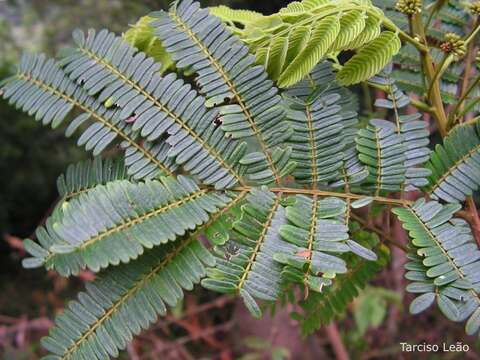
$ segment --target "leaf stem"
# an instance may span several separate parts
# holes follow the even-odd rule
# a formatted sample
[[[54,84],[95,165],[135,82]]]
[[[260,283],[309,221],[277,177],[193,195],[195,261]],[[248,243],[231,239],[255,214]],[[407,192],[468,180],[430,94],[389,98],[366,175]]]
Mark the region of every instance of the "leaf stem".
[[[457,119],[461,117],[469,111],[479,100],[475,100],[468,104],[466,108],[460,113],[458,113],[461,109],[463,104],[473,90],[477,87],[480,82],[480,76],[477,76],[467,89],[461,96],[454,108],[450,113],[448,118],[447,129],[451,129],[457,121]]]
[[[445,4],[447,2],[444,0],[437,0],[436,2],[431,4],[427,7],[431,8],[430,11],[428,19],[424,27],[424,31],[427,31],[432,21],[434,16],[438,13]]]
[[[389,19],[385,18],[384,18],[382,22],[382,25],[387,29],[395,32],[398,33],[399,37],[403,40],[410,43],[414,46],[422,53],[427,53],[428,51],[428,47],[423,44],[415,38],[411,36],[402,30],[395,24]]]
[[[400,206],[405,207],[409,205],[413,204],[413,202],[408,200],[400,199],[389,198],[380,196],[375,196],[359,194],[351,193],[350,192],[342,193],[330,191],[326,191],[313,189],[293,188],[283,188],[273,187],[268,190],[274,193],[300,194],[324,197],[329,196],[350,199],[358,200],[368,198],[372,198],[375,202],[387,204],[391,204]],[[251,191],[253,187],[242,186],[231,189],[233,191]]]
[[[431,89],[427,96],[428,102],[433,108],[432,114],[436,121],[441,135],[445,136],[447,132],[447,119],[441,95],[439,81],[439,77],[435,76],[436,72],[434,66],[433,60],[427,45],[427,51],[424,52],[420,52],[421,62],[425,77],[430,85]],[[417,13],[410,17],[409,18],[410,27],[413,35],[414,34],[421,38],[423,43],[427,44],[426,36],[424,30],[421,14]]]
[[[410,104],[419,110],[430,113],[433,113],[435,109],[426,103],[416,99],[410,98]],[[383,91],[386,92],[388,91],[388,87],[385,85],[376,84],[376,83],[367,82],[367,83],[370,87],[378,89]]]
[[[353,213],[352,212],[351,216],[355,221],[361,224],[361,226],[375,233],[385,240],[390,243],[394,246],[404,251],[404,252],[408,252],[408,248],[404,245],[396,241],[386,232],[378,228],[373,225],[367,224],[369,223],[359,216]]]

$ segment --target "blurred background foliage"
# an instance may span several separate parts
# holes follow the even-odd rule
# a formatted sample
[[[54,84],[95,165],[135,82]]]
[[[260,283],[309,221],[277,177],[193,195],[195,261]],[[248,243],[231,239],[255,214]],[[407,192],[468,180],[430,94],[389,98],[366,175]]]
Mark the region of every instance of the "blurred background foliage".
[[[401,291],[403,264],[395,262],[381,274],[373,286],[366,289],[351,306],[349,314],[339,320],[339,327],[327,327],[307,339],[300,339],[298,328],[287,314],[294,309],[285,309],[273,319],[269,317],[259,322],[250,318],[242,306],[234,305],[234,300],[227,296],[218,296],[199,289],[186,297],[182,305],[132,344],[121,358],[134,360],[147,359],[230,359],[237,355],[244,359],[326,359],[335,357],[334,340],[343,339],[353,359],[360,358],[399,358],[399,341],[418,343],[425,341],[432,343],[453,342],[464,339],[462,328],[443,321],[438,313],[430,313],[414,319],[406,314],[401,303],[408,303]],[[83,285],[81,280],[66,280],[40,269],[34,271],[21,269],[20,258],[24,255],[20,239],[30,236],[48,214],[56,200],[55,179],[69,164],[88,157],[82,150],[75,146],[75,139],[65,139],[62,128],[52,131],[8,105],[4,100],[0,100],[0,359],[37,359],[40,354],[38,339],[46,333],[55,312]],[[54,56],[61,48],[70,44],[72,29],[107,28],[120,34],[139,18],[151,11],[167,8],[169,0],[0,0],[0,80],[12,73],[22,51],[44,52]],[[290,1],[283,0],[203,0],[202,6],[220,5],[254,10],[267,14],[275,12]],[[450,354],[450,358],[462,359],[465,354]],[[468,354],[469,360],[478,358],[475,351]],[[89,281],[92,275],[85,273],[82,281]],[[468,340],[472,347],[475,342],[473,338]]]

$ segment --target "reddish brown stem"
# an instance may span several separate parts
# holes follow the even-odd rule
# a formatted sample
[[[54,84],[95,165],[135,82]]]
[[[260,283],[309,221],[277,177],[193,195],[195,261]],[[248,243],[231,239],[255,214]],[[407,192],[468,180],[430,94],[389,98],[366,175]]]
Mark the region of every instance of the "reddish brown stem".
[[[349,355],[344,345],[335,322],[333,322],[325,327],[325,329],[331,345],[335,354],[336,360],[349,360]]]
[[[467,203],[470,215],[470,221],[475,239],[478,245],[480,246],[480,220],[477,208],[474,201],[472,197],[471,196],[467,198]]]

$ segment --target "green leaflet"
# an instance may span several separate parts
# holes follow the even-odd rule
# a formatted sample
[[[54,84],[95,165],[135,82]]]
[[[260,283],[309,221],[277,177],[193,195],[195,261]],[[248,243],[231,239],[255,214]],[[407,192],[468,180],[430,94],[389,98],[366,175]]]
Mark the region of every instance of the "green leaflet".
[[[479,121],[471,124],[460,125],[454,128],[444,139],[442,144],[437,144],[434,151],[431,155],[430,160],[427,167],[433,172],[429,179],[431,184],[429,190],[433,198],[440,199],[449,202],[462,202],[475,191],[477,190],[480,184],[480,128]]]
[[[336,51],[340,51],[355,48],[354,43],[356,39],[364,30],[366,25],[365,18],[365,13],[359,10],[354,10],[349,12],[340,18],[340,30],[334,42],[330,47]]]
[[[164,48],[158,38],[153,36],[153,28],[150,24],[154,18],[148,16],[144,16],[137,21],[128,31],[123,34],[123,38],[132,46],[143,52],[154,59],[156,62],[161,64],[159,71],[161,74],[171,67],[172,67],[173,63],[168,53]]]
[[[359,164],[353,143],[357,131],[356,127],[358,123],[356,112],[347,111],[343,108],[353,106],[345,104],[354,97],[335,86],[326,85],[335,78],[328,63],[324,63],[317,66],[316,70],[310,74],[310,78],[303,83],[301,82],[287,91],[288,96],[284,95],[289,109],[287,116],[295,133],[289,141],[293,150],[292,159],[298,163],[293,175],[299,183],[309,184],[314,188],[320,184],[335,187],[345,186],[345,182],[352,184],[360,183],[367,175],[366,168]],[[305,144],[305,136],[308,140],[308,145]],[[311,84],[318,84],[312,88]],[[345,99],[340,94],[345,95]]]
[[[142,254],[145,248],[150,248],[171,241],[207,222],[211,214],[225,207],[229,200],[228,195],[206,190],[200,190],[192,180],[180,175],[177,180],[170,178],[163,178],[159,181],[148,181],[144,183],[132,183],[124,180],[111,182],[106,185],[99,185],[71,200],[62,204],[62,215],[47,223],[46,228],[40,227],[37,231],[38,244],[31,243],[26,248],[36,260],[26,259],[26,265],[44,265],[57,271],[62,275],[76,275],[81,269],[88,268],[96,272],[112,264],[126,263]]]
[[[313,198],[297,195],[295,199],[295,204],[286,208],[286,216],[289,224],[281,225],[279,232],[281,237],[288,245],[281,248],[274,256],[275,260],[285,265],[282,271],[282,276],[286,282],[302,283],[313,291],[322,292],[324,286],[330,286],[335,275],[347,273],[347,263],[338,255],[351,251],[370,260],[376,260],[376,254],[350,239],[348,233],[348,226],[345,222],[348,210],[345,201],[332,197],[321,199]]]
[[[287,89],[284,94],[290,109],[287,114],[287,118],[292,121],[292,126],[295,132],[290,140],[293,144],[294,158],[298,163],[294,175],[299,182],[311,182],[308,175],[311,159],[312,148],[304,146],[305,141],[304,137],[308,126],[306,110],[316,103],[318,120],[312,122],[309,139],[315,143],[315,138],[326,136],[330,140],[319,145],[319,153],[333,149],[339,145],[338,139],[330,133],[323,134],[315,128],[321,128],[325,125],[327,129],[332,129],[341,124],[343,128],[339,136],[342,140],[343,146],[343,160],[339,169],[336,164],[328,163],[322,164],[322,160],[317,168],[336,169],[340,172],[341,177],[334,177],[331,182],[322,184],[335,188],[361,184],[368,174],[366,167],[359,160],[354,142],[358,131],[357,125],[358,98],[346,88],[338,86],[335,80],[335,75],[331,62],[325,61],[316,66],[306,78]],[[332,118],[341,116],[342,120],[339,124],[333,125],[327,122],[323,124],[323,118],[328,117]],[[330,106],[324,106],[322,99],[328,99],[332,96],[341,96]],[[342,110],[333,116],[332,111],[336,113],[339,105]],[[303,109],[304,115],[298,113],[295,109]],[[290,97],[294,101],[288,100]]]
[[[205,265],[212,266],[215,260],[197,239],[188,238],[161,246],[147,252],[140,258],[127,264],[123,264],[103,272],[94,282],[86,284],[86,291],[79,294],[77,300],[69,302],[65,311],[55,319],[56,326],[50,329],[49,336],[42,339],[42,345],[52,353],[51,359],[73,359],[82,358],[92,360],[101,360],[119,355],[118,350],[125,349],[133,335],[137,335],[157,319],[158,315],[165,315],[168,307],[173,307],[182,299],[184,290],[191,290],[205,274]]]
[[[376,74],[390,62],[393,56],[397,54],[401,46],[400,40],[396,34],[389,31],[385,31],[378,37],[359,50],[357,54],[350,58],[338,73],[337,78],[340,84],[345,86],[355,84],[367,80]]]
[[[80,127],[91,121],[90,125],[85,128],[78,140],[78,144],[97,155],[103,151],[116,139],[121,139],[123,148],[135,155],[136,163],[142,163],[142,167],[131,168],[134,164],[126,161],[129,174],[136,178],[149,178],[159,175],[171,174],[172,162],[164,156],[164,152],[161,147],[153,151],[147,141],[143,147],[137,144],[136,137],[130,125],[119,118],[119,112],[115,109],[108,109],[67,78],[65,74],[60,68],[58,63],[51,59],[47,60],[44,55],[36,55],[24,54],[20,63],[17,74],[6,81],[2,87],[3,97],[20,109],[30,115],[34,115],[36,120],[55,128],[61,125],[74,108],[81,110],[81,114],[75,117],[69,124],[66,130],[66,135],[70,136]]]
[[[409,254],[410,261],[405,265],[407,271],[405,277],[412,282],[406,287],[409,292],[420,294],[409,309],[414,313],[422,311],[432,304],[432,295],[436,300],[440,309],[446,317],[453,321],[462,321],[470,317],[467,327],[469,334],[478,331],[477,318],[477,310],[480,306],[480,298],[478,294],[480,287],[480,253],[469,226],[464,220],[453,218],[454,213],[460,209],[459,204],[452,204],[442,205],[435,201],[427,201],[420,199],[412,206],[408,208],[397,208],[393,210],[409,233],[416,254]]]
[[[247,172],[249,180],[258,184],[278,183],[280,178],[293,170],[295,164],[289,161],[290,149],[280,146],[293,134],[287,123],[283,121],[284,111],[278,91],[267,78],[267,74],[262,67],[253,65],[254,57],[249,54],[248,48],[233,35],[219,19],[208,14],[208,9],[199,9],[199,4],[190,0],[174,1],[169,12],[158,11],[150,15],[157,20],[151,24],[155,27],[155,35],[159,37],[178,68],[197,74],[195,82],[207,99],[207,106],[220,105],[218,121],[228,136],[236,139],[250,138],[261,156],[255,156],[257,162],[248,161],[249,168]]]
[[[280,197],[264,189],[254,189],[247,197],[247,204],[242,206],[242,215],[233,225],[233,231],[230,235],[230,239],[223,248],[218,248],[216,254],[216,266],[207,270],[208,277],[202,281],[202,286],[208,289],[224,293],[238,293],[243,299],[247,307],[254,317],[261,317],[261,311],[254,298],[270,301],[275,301],[280,294],[280,278],[281,266],[273,258],[274,253],[289,245],[280,240],[278,232],[281,225],[286,222],[285,209],[280,203]]]
[[[68,200],[96,186],[117,180],[129,179],[128,178],[127,170],[122,159],[107,158],[103,161],[100,157],[96,157],[92,160],[88,160],[74,164],[69,165],[65,173],[59,176],[57,180],[57,188],[59,194],[63,199]]]
[[[387,66],[380,74],[370,79],[369,83],[386,91],[387,95],[387,99],[377,99],[375,103],[376,107],[393,111],[396,132],[399,136],[397,137],[403,145],[405,150],[405,160],[403,164],[405,171],[405,177],[404,181],[401,185],[403,190],[408,191],[416,190],[428,184],[427,177],[431,174],[430,170],[421,166],[429,159],[430,149],[428,149],[430,132],[427,128],[428,124],[421,119],[421,113],[406,114],[402,114],[402,109],[405,109],[410,103],[410,98],[396,86],[395,82],[391,77],[391,66]],[[394,145],[392,142],[388,142],[386,147]]]
[[[237,26],[233,18],[234,10],[230,16],[219,14],[233,32],[239,35],[256,55],[257,63],[264,65],[272,79],[277,80],[280,87],[287,87],[299,81],[312,71],[316,64],[328,55],[336,56],[338,52],[349,49],[360,50],[379,36],[381,32],[380,25],[384,15],[369,2],[356,0],[352,1],[343,0],[305,1],[299,2],[292,2],[285,8],[281,9],[279,13],[268,16],[257,16],[248,21],[240,21],[241,27]]]
[[[207,184],[215,185],[217,189],[230,187],[241,181],[239,160],[245,151],[245,144],[226,138],[224,132],[214,123],[218,114],[218,109],[207,109],[204,104],[205,99],[172,72],[164,77],[159,74],[160,65],[154,59],[128,45],[125,41],[104,29],[98,33],[90,29],[86,38],[81,31],[74,32],[74,38],[79,48],[62,60],[64,70],[70,78],[83,86],[92,95],[96,95],[101,102],[111,99],[119,108],[119,119],[133,124],[131,128],[150,141],[156,141],[171,148],[166,153],[167,158],[175,158],[175,162]],[[213,164],[207,167],[202,164],[201,160]]]
[[[344,151],[345,124],[349,120],[348,116],[344,119],[341,112],[341,106],[337,105],[340,95],[333,94],[320,97],[310,104],[290,99],[290,110],[287,115],[295,134],[290,140],[293,151],[292,158],[298,163],[293,175],[299,183],[309,184],[313,188],[317,188],[319,184],[324,184],[342,178],[341,171],[343,167]],[[307,147],[304,141],[307,137]]]
[[[278,79],[279,87],[287,87],[294,84],[299,81],[314,68],[314,67],[325,55],[334,43],[340,31],[340,22],[337,16],[332,16],[324,18],[314,25],[314,29],[304,47],[288,65],[282,72]]]
[[[223,21],[229,24],[231,29],[237,24],[246,25],[259,19],[263,18],[263,14],[250,10],[232,9],[223,5],[218,6],[209,7],[210,14],[219,17]]]
[[[387,264],[390,256],[388,248],[380,244],[375,252],[378,254],[378,260],[374,261],[370,261],[357,257],[349,257],[348,262],[351,269],[345,274],[340,274],[336,277],[332,286],[324,288],[323,292],[311,292],[306,300],[299,302],[304,313],[293,313],[292,316],[300,322],[301,330],[304,336],[312,334],[319,329],[324,324],[328,324],[339,315],[343,314],[349,304],[375,275]]]
[[[404,164],[406,160],[406,147],[403,141],[403,137],[398,133],[394,124],[385,120],[378,119],[369,120],[369,123],[366,128],[359,131],[356,140],[360,161],[368,167],[369,174],[366,180],[370,188],[376,190],[377,194],[380,190],[393,191],[399,191],[405,181],[405,175],[406,169]]]

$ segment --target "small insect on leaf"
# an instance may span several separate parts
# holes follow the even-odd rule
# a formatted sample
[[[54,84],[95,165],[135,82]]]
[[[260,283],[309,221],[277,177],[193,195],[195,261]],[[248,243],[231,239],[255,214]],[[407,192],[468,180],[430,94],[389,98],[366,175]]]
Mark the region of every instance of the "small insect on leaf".
[[[213,123],[215,127],[216,128],[217,128],[221,125],[223,124],[223,119],[219,116],[221,115],[217,115],[214,120]]]
[[[239,247],[235,244],[231,242],[227,242],[227,243],[224,248],[224,252],[225,258],[228,262],[232,257],[239,255]]]

